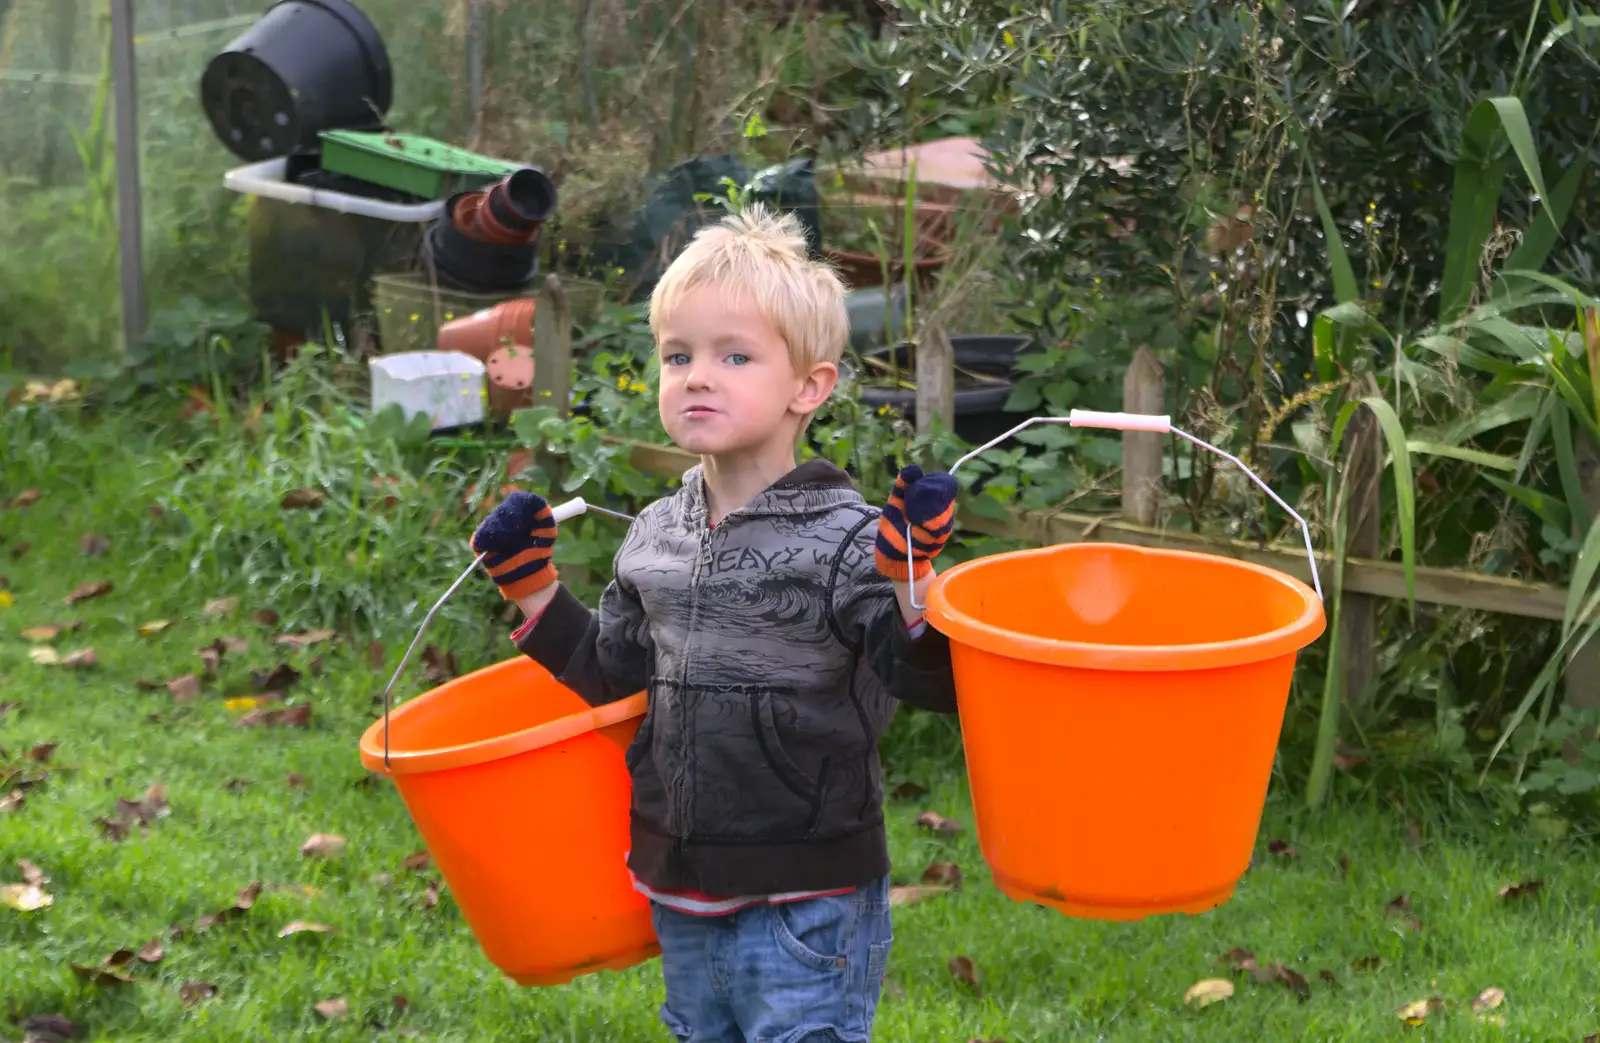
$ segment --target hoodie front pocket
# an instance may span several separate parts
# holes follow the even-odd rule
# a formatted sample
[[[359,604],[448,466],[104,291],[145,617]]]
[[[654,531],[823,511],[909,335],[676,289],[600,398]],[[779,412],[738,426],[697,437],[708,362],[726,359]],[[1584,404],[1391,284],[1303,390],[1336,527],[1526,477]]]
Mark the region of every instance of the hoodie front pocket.
[[[692,832],[703,837],[745,840],[797,839],[814,831],[825,805],[832,751],[815,720],[801,710],[794,692],[764,685],[695,685],[686,696],[693,708],[693,748],[690,759],[694,795]]]

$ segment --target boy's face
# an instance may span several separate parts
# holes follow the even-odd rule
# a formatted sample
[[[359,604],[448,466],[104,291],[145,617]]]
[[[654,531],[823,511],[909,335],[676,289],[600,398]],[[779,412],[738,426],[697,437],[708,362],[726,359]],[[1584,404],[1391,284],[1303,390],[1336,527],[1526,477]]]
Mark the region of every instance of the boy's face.
[[[714,287],[700,287],[688,293],[662,323],[657,346],[660,360],[659,407],[663,425],[675,443],[691,453],[715,456],[771,452],[792,454],[803,417],[818,408],[831,392],[837,377],[836,367],[823,362],[804,375],[795,371],[785,339],[752,307],[731,306]]]

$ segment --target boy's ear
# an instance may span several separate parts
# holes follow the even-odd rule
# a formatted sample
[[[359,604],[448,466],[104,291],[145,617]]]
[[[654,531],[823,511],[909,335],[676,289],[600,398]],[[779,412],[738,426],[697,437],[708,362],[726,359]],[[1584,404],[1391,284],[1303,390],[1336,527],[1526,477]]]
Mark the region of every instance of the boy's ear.
[[[791,404],[791,411],[804,415],[809,415],[821,407],[832,393],[838,381],[838,367],[831,363],[818,363],[803,375],[800,388]]]

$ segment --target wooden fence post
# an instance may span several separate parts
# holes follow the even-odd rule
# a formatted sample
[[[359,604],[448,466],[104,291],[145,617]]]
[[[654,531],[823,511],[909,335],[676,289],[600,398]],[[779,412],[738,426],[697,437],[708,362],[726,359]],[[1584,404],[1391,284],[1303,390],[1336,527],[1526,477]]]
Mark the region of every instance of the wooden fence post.
[[[1158,519],[1161,494],[1164,446],[1162,435],[1149,432],[1124,432],[1122,436],[1122,515],[1124,520],[1153,527]],[[1130,413],[1162,414],[1164,405],[1164,375],[1161,365],[1147,347],[1139,347],[1124,377],[1123,410]]]
[[[954,427],[954,372],[953,349],[942,325],[936,322],[927,324],[916,348],[915,359],[916,403],[916,427],[918,435],[926,435],[931,431],[934,417],[940,417],[947,431]]]
[[[553,406],[561,417],[568,416],[573,352],[571,311],[559,276],[551,272],[544,280],[535,311],[534,324],[534,345],[535,361],[533,400],[535,406]]]
[[[1380,482],[1382,471],[1382,438],[1376,415],[1365,406],[1354,413],[1344,435],[1346,454],[1342,469],[1343,497],[1346,522],[1345,554],[1351,558],[1377,559],[1381,554]],[[1339,641],[1342,700],[1346,706],[1361,706],[1369,699],[1376,670],[1377,621],[1379,600],[1371,595],[1342,591]]]

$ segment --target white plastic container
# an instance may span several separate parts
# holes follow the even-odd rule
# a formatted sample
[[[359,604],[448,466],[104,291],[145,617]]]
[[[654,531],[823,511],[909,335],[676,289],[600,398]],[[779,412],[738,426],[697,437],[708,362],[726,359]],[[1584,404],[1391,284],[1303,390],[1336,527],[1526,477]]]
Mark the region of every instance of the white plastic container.
[[[376,414],[391,405],[399,405],[409,419],[419,414],[428,416],[433,431],[480,423],[485,418],[485,367],[478,358],[457,352],[404,352],[374,358],[370,362],[372,411]]]
[[[297,204],[314,206],[333,211],[399,223],[429,223],[444,212],[445,200],[435,200],[417,204],[401,204],[366,198],[326,189],[319,189],[286,181],[287,158],[281,157],[229,170],[224,176],[224,187],[236,192]]]

